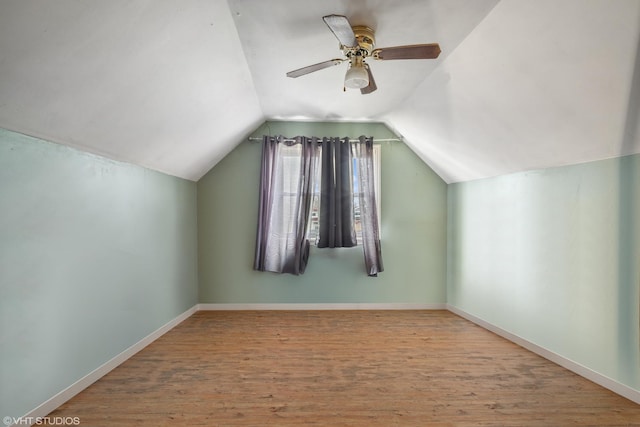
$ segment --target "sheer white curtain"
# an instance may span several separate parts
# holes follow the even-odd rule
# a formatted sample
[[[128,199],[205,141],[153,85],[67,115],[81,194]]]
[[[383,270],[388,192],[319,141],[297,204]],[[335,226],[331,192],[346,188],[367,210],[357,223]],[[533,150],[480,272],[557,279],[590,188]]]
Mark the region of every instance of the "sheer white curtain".
[[[258,226],[254,264],[255,270],[297,274],[303,274],[308,260],[310,244],[306,236],[307,225],[310,214],[313,184],[319,159],[319,147],[316,140],[299,137],[293,139],[265,136],[263,140]]]
[[[366,271],[369,276],[377,276],[378,273],[383,271],[380,237],[374,176],[375,172],[375,166],[373,148],[373,138],[361,136],[359,142],[352,144],[353,155],[357,160],[357,178],[359,190],[359,199],[361,220],[362,236],[362,243],[363,247]]]

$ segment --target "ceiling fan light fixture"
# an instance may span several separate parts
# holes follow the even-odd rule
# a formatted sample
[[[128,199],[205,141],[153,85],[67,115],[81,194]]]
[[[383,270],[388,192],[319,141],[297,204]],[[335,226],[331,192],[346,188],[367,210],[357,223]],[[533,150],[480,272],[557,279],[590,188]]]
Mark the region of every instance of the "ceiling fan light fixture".
[[[345,87],[355,89],[360,89],[369,86],[369,76],[367,71],[362,64],[358,64],[350,66],[346,73],[344,83]]]

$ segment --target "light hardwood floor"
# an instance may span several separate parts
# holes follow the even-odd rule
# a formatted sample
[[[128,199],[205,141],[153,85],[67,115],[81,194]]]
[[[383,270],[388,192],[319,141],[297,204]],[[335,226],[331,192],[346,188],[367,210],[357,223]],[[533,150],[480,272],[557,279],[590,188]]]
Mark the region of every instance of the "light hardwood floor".
[[[266,425],[367,426],[567,426],[572,425],[613,426],[640,425],[640,406],[558,366],[447,311],[269,311],[223,312],[198,312],[49,415],[79,417],[82,426],[258,426]]]

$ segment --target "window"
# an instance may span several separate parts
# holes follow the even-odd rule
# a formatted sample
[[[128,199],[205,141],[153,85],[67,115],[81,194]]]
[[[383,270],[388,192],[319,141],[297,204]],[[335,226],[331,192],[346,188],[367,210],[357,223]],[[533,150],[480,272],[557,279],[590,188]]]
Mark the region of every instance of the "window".
[[[319,222],[320,208],[320,180],[316,178],[309,222],[308,227],[308,238],[312,245],[316,245],[320,221]],[[359,203],[360,197],[358,190],[358,180],[356,163],[358,159],[354,159],[353,172],[354,191],[353,200],[356,236],[359,246],[362,242],[361,224]],[[380,225],[381,210],[380,205],[381,194],[380,165],[380,154],[381,152],[380,145],[373,145],[375,189],[378,221]],[[318,168],[317,174],[318,178],[322,173],[321,168]]]

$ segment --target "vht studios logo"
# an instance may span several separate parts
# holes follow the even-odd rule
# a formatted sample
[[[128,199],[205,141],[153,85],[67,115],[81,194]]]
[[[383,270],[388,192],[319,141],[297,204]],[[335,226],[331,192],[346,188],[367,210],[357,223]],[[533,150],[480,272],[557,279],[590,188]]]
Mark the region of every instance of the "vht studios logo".
[[[19,426],[20,425],[58,425],[56,426],[65,425],[80,425],[80,417],[22,417],[14,418],[16,417],[4,416],[3,421],[4,425],[8,426],[13,425]]]

